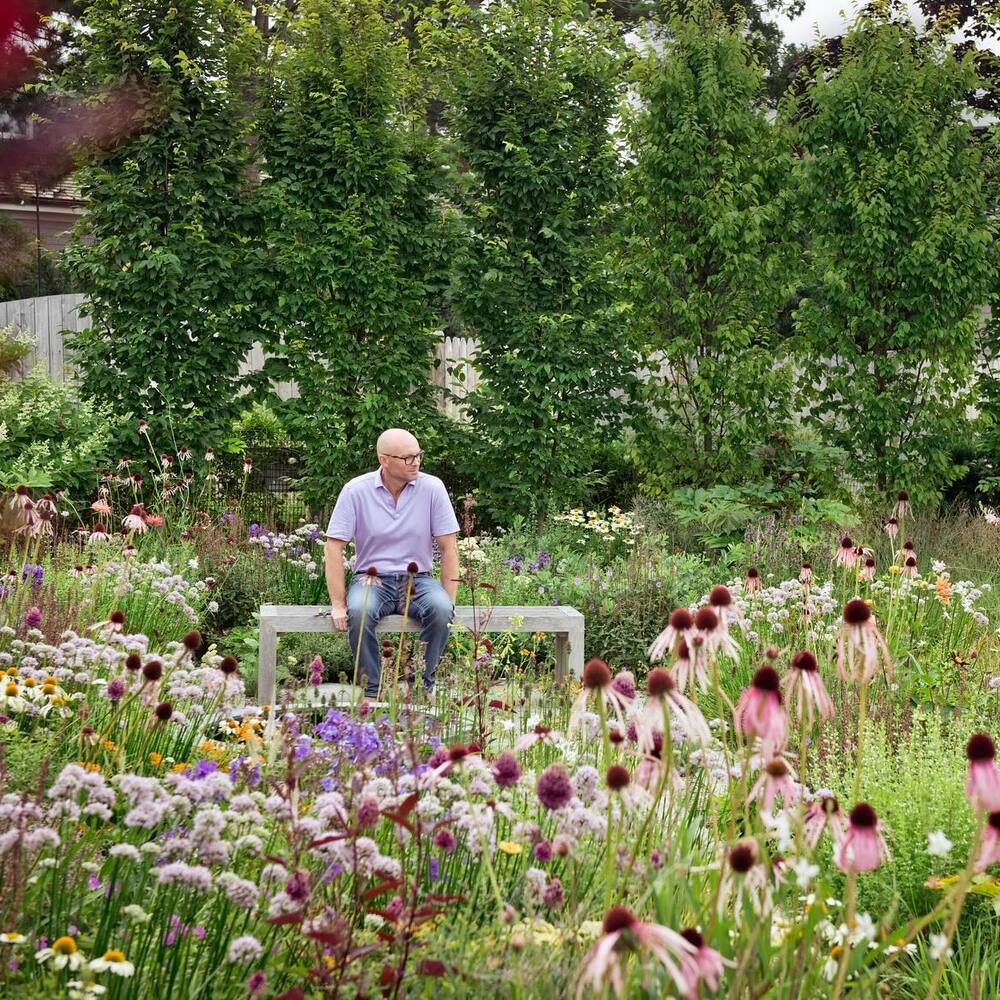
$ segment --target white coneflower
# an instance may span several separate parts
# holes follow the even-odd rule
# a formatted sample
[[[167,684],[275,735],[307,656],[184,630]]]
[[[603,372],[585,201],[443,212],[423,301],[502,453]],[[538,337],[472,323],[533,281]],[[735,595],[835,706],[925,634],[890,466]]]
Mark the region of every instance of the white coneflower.
[[[88,544],[102,544],[106,543],[110,540],[106,528],[103,524],[98,522],[94,524],[93,528],[88,538]]]
[[[810,562],[803,562],[800,569],[799,580],[802,583],[806,585],[810,584],[812,580],[812,568]]]
[[[169,469],[173,463],[173,458],[169,455],[163,453],[160,457],[160,461],[161,465],[164,470]]]
[[[145,520],[145,513],[142,504],[135,504],[128,515],[122,520],[122,525],[125,530],[129,532],[137,532],[141,533],[146,531],[148,527]]]
[[[890,539],[895,539],[898,533],[899,527],[897,518],[891,517],[885,522],[883,530]]]
[[[190,449],[186,446],[182,446],[178,451],[178,457],[179,461],[184,462],[190,459],[191,455]]]
[[[252,461],[249,457],[245,457],[243,463],[243,469],[244,475],[248,475],[251,471],[253,467]]]
[[[747,572],[744,582],[744,593],[750,593],[757,592],[762,589],[762,582],[759,571],[756,567],[750,567]]]
[[[855,549],[854,543],[850,536],[845,535],[841,540],[838,550],[835,556],[835,564],[847,568],[853,568],[857,560],[857,555]]]
[[[887,676],[891,678],[892,670],[891,657],[886,643],[878,629],[867,604],[858,597],[846,602],[843,611],[843,623],[837,640],[836,659],[838,673],[842,680],[866,684],[873,678],[881,663],[884,667]]]
[[[869,582],[875,579],[876,566],[875,559],[871,556],[867,556],[864,560],[863,565],[858,574],[860,580]]]
[[[8,502],[8,506],[13,510],[23,510],[32,503],[29,491],[27,487],[23,485],[19,485],[15,490]]]
[[[917,559],[911,555],[905,558],[901,570],[901,575],[910,578],[916,578],[918,574]]]
[[[902,519],[908,517],[912,517],[912,510],[907,490],[900,490],[897,495],[897,499],[892,511],[893,518]]]
[[[213,462],[215,457],[214,449],[210,447],[207,448],[205,453],[204,460],[209,463]]]
[[[647,651],[648,658],[653,662],[660,661],[666,652],[676,653],[680,643],[689,639],[694,630],[694,618],[686,608],[677,608],[670,615],[667,626],[656,638]]]

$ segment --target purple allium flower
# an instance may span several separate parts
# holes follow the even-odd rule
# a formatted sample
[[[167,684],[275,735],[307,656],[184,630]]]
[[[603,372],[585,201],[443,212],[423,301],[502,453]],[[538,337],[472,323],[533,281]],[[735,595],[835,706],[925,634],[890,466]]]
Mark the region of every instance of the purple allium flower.
[[[230,945],[227,956],[229,963],[237,963],[252,962],[258,960],[263,952],[263,948],[257,939],[251,935],[245,935],[233,940]]]
[[[38,628],[42,620],[42,614],[40,608],[36,606],[32,606],[25,611],[24,619],[24,623],[27,628]]]
[[[113,702],[119,701],[124,695],[126,690],[126,686],[124,680],[116,677],[109,682],[106,687],[105,692],[108,699]]]
[[[359,805],[357,811],[357,817],[359,826],[366,828],[372,827],[378,822],[380,815],[380,809],[377,800],[371,796],[365,796]]]
[[[266,976],[263,971],[259,970],[250,975],[246,983],[247,994],[252,997],[257,997],[262,995],[266,988]]]
[[[553,877],[543,890],[542,897],[542,902],[549,908],[556,909],[562,906],[564,899],[564,894],[560,879]]]
[[[308,874],[304,871],[300,869],[292,874],[286,882],[284,890],[289,899],[296,903],[302,903],[309,897],[309,883]]]
[[[441,828],[435,835],[433,839],[435,846],[449,853],[456,847],[456,839],[453,833],[447,828]]]
[[[102,884],[99,879],[94,873],[89,873],[87,879],[88,888],[92,890],[98,890],[102,888]]]
[[[521,777],[521,770],[514,754],[510,751],[503,751],[493,763],[491,770],[497,785],[501,788],[513,787]]]
[[[433,882],[437,880],[439,872],[439,860],[431,856],[428,863],[428,877],[430,882]]]
[[[545,864],[552,860],[553,852],[551,843],[547,840],[542,839],[536,844],[533,851],[535,859],[540,863]]]
[[[567,805],[573,795],[573,788],[569,775],[561,764],[555,763],[546,768],[539,777],[536,787],[536,792],[540,801],[545,808],[551,810],[557,810]]]

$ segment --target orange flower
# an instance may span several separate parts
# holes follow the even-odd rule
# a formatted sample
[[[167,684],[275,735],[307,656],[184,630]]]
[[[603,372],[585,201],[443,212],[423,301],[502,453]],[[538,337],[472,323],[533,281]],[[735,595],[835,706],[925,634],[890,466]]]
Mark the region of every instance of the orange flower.
[[[941,576],[937,576],[935,583],[935,587],[937,598],[944,606],[950,604],[951,588],[951,584],[948,578]]]

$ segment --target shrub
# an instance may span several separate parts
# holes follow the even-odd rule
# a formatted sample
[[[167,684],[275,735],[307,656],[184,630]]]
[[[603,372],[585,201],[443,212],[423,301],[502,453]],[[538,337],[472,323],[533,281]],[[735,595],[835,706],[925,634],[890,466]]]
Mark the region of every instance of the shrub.
[[[107,461],[116,430],[122,426],[124,419],[96,401],[79,399],[72,384],[56,382],[37,367],[21,383],[0,378],[0,485],[11,489],[22,483],[34,488],[63,487],[73,493],[86,490],[94,480],[96,468]]]

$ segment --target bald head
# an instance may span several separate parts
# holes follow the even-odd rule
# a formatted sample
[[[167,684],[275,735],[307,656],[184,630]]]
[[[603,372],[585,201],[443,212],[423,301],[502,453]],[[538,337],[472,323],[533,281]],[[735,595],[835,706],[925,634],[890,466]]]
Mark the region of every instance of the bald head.
[[[378,455],[404,455],[416,453],[420,450],[416,437],[406,430],[398,428],[390,428],[378,436],[376,448]]]

